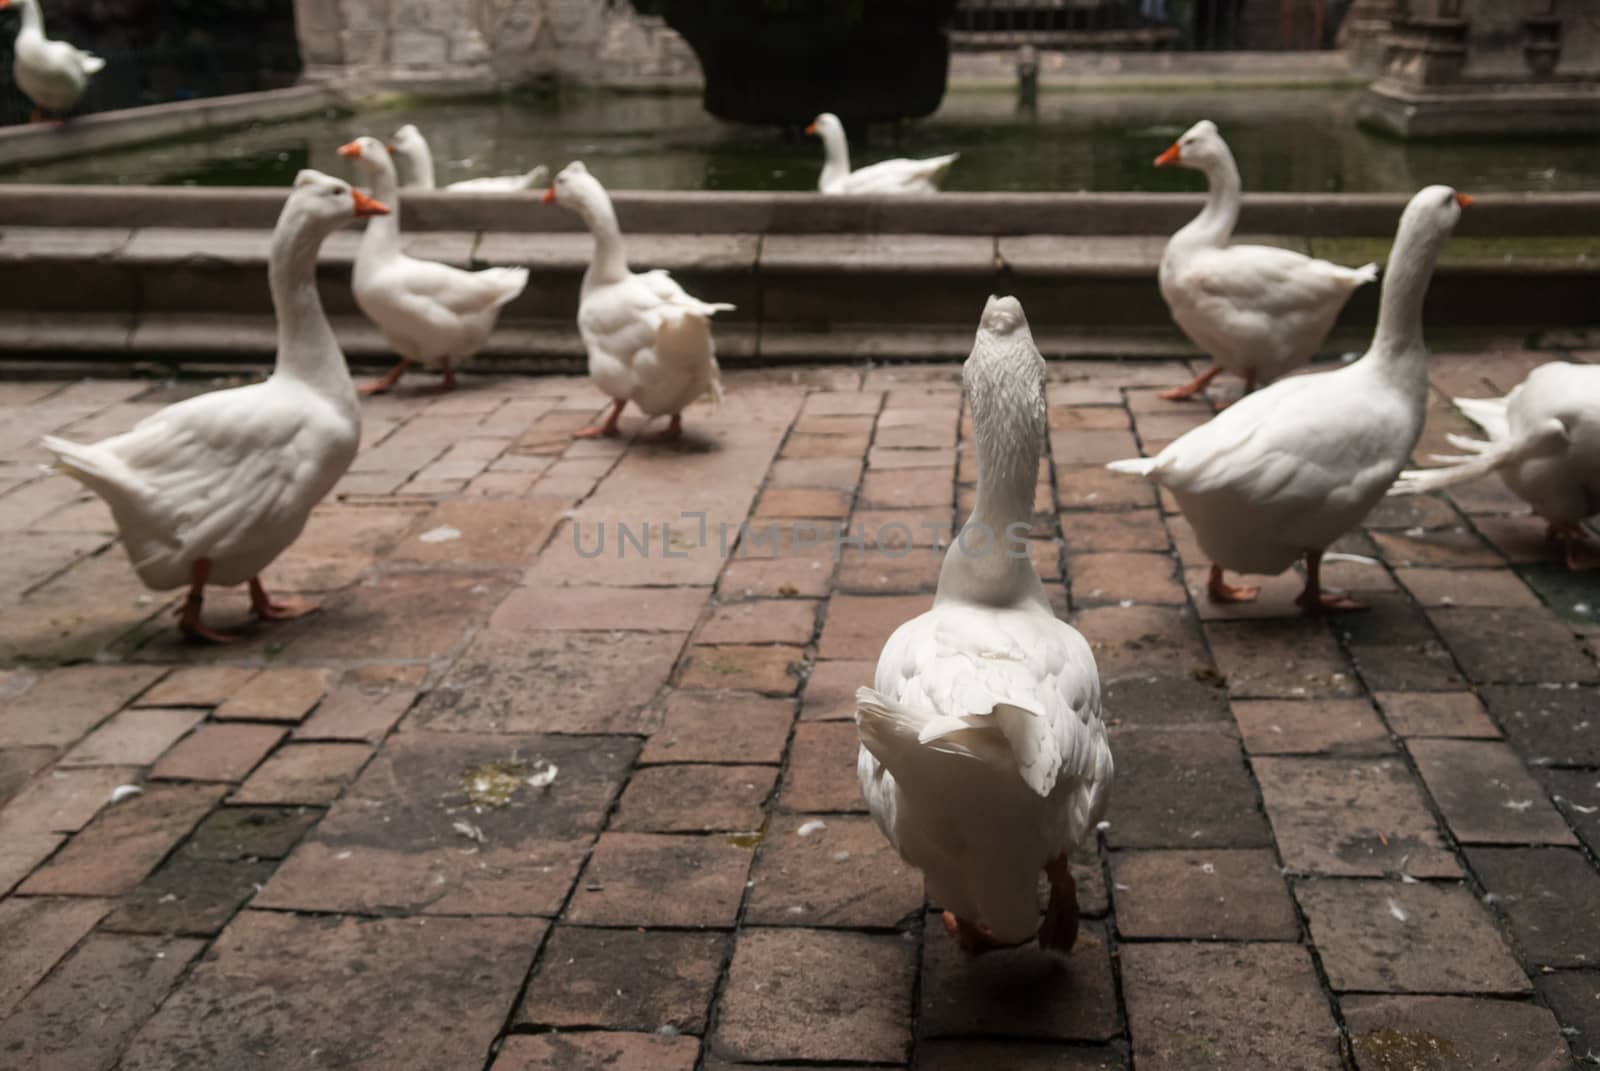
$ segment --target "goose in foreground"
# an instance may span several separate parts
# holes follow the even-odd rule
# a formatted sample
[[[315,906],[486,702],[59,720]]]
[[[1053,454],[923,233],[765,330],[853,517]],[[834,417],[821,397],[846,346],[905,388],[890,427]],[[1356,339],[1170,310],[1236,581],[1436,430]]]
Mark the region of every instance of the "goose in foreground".
[[[313,507],[330,491],[357,454],[361,423],[358,399],[343,356],[324,313],[314,276],[323,239],[355,217],[382,215],[388,209],[340,180],[308,169],[299,173],[272,237],[269,278],[277,322],[278,347],[274,372],[265,382],[201,395],[163,408],[125,433],[89,445],[46,436],[42,441],[62,469],[109,503],[122,544],[141,580],[154,591],[190,586],[180,614],[180,628],[189,636],[221,643],[236,638],[213,631],[200,620],[205,586],[249,583],[252,611],[262,620],[292,619],[316,607],[275,602],[265,592],[258,575],[299,537]]]
[[[443,370],[443,390],[454,388],[454,369],[477,353],[487,343],[503,307],[524,291],[529,275],[528,268],[494,267],[473,271],[406,255],[401,248],[397,178],[394,164],[385,146],[372,137],[361,137],[339,148],[340,155],[351,158],[368,174],[375,197],[391,206],[392,212],[369,223],[360,245],[353,273],[354,299],[400,356],[399,364],[384,377],[361,388],[363,395],[391,390],[412,361]]]
[[[849,164],[848,145],[843,124],[834,114],[823,112],[806,127],[805,133],[822,138],[825,152],[825,162],[819,177],[819,191],[825,194],[930,194],[938,192],[947,172],[960,154],[954,154],[918,160],[900,158],[883,161],[852,171]]]
[[[653,438],[671,441],[682,434],[681,410],[706,393],[719,402],[723,396],[710,321],[715,312],[733,310],[732,304],[703,302],[685,292],[664,269],[639,273],[630,270],[614,208],[606,190],[581,162],[572,162],[560,172],[542,200],[574,210],[586,223],[594,238],[594,251],[581,283],[577,325],[587,352],[589,376],[615,403],[605,421],[574,433],[579,438],[616,435],[622,411],[631,400],[650,417],[670,416],[668,427]]]
[[[895,630],[880,653],[873,686],[857,692],[858,776],[865,800],[878,826],[904,859],[924,872],[931,896],[945,908],[945,927],[969,954],[1022,944],[1036,935],[1044,948],[1067,953],[1076,938],[1078,910],[1067,857],[1094,832],[1106,808],[1114,768],[1100,706],[1100,681],[1089,645],[1075,629],[1056,618],[1021,537],[1030,524],[1038,464],[1046,435],[1045,367],[1016,298],[990,297],[963,373],[978,449],[978,491],[973,513],[944,558],[933,607]],[[1036,890],[1040,870],[1050,879],[1050,901],[1041,925]]]
[[[398,163],[402,190],[412,188],[430,190],[437,188],[433,157],[429,144],[415,124],[405,124],[395,132],[387,147]],[[442,190],[451,193],[489,193],[512,192],[537,188],[546,182],[549,172],[547,167],[541,164],[522,174],[469,179],[447,184]]]
[[[46,110],[63,116],[74,107],[85,92],[90,77],[104,68],[105,60],[66,42],[47,39],[44,34],[43,17],[38,0],[0,0],[0,10],[16,7],[21,10],[22,24],[14,44],[13,74],[16,84],[35,105],[33,121],[41,121]]]
[[[1445,186],[1429,186],[1413,196],[1402,216],[1383,282],[1379,316],[1373,342],[1363,358],[1336,370],[1290,377],[1249,395],[1168,445],[1156,457],[1114,461],[1107,466],[1114,471],[1151,477],[1172,492],[1212,564],[1207,591],[1213,602],[1253,601],[1259,589],[1227,585],[1222,570],[1276,575],[1303,557],[1307,583],[1297,602],[1307,612],[1364,608],[1354,599],[1321,591],[1319,569],[1324,550],[1363,519],[1401,473],[1422,431],[1428,387],[1422,325],[1423,300],[1439,254],[1469,198]]]
[[[1164,393],[1161,397],[1177,401],[1197,394],[1223,369],[1245,378],[1247,391],[1308,363],[1355,288],[1378,278],[1375,263],[1354,270],[1278,247],[1229,244],[1240,210],[1240,178],[1233,156],[1212,122],[1202,119],[1154,161],[1157,166],[1177,165],[1202,171],[1208,180],[1208,197],[1202,212],[1170,238],[1159,265],[1159,288],[1174,320],[1190,339],[1213,359],[1214,366],[1187,384]]]
[[[1486,434],[1487,441],[1450,435],[1451,444],[1467,452],[1464,456],[1433,456],[1446,467],[1404,471],[1389,494],[1414,494],[1450,487],[1494,473],[1548,523],[1550,538],[1561,541],[1569,569],[1591,567],[1581,560],[1581,547],[1593,543],[1582,524],[1585,519],[1600,515],[1600,366],[1551,362],[1536,368],[1504,398],[1484,399],[1456,398],[1454,404]]]

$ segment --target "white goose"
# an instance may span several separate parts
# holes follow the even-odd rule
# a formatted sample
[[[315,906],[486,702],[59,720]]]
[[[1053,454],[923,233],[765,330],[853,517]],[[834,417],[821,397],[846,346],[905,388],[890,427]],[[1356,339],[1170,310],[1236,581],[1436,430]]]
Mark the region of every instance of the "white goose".
[[[825,194],[929,194],[938,193],[947,171],[960,154],[954,154],[919,160],[901,158],[883,161],[852,171],[850,167],[847,140],[842,122],[834,114],[825,112],[818,115],[804,132],[822,138],[825,152],[825,162],[819,178],[819,191]]]
[[[524,291],[529,269],[497,267],[471,271],[406,255],[401,248],[397,180],[394,164],[385,146],[372,137],[361,137],[339,148],[339,154],[353,159],[368,174],[375,196],[393,207],[390,214],[370,222],[360,244],[353,274],[353,293],[358,306],[378,327],[387,342],[400,356],[399,364],[384,377],[361,388],[364,394],[380,393],[394,387],[412,361],[443,370],[443,390],[455,386],[454,369],[477,353],[488,341],[502,308]]]
[[[1178,165],[1202,171],[1208,179],[1208,197],[1201,214],[1170,238],[1159,265],[1159,287],[1174,320],[1192,341],[1213,358],[1214,366],[1183,386],[1164,393],[1162,397],[1175,400],[1194,396],[1224,369],[1245,378],[1247,391],[1308,363],[1354,290],[1378,277],[1375,263],[1354,270],[1277,247],[1229,244],[1240,210],[1240,178],[1233,156],[1212,122],[1202,119],[1155,160],[1156,166]]]
[[[557,203],[579,214],[594,236],[594,252],[581,284],[578,325],[587,352],[589,376],[615,403],[606,421],[575,432],[577,438],[616,435],[621,413],[630,400],[651,417],[670,415],[669,426],[654,437],[666,441],[681,435],[681,410],[707,392],[718,402],[722,397],[719,368],[715,356],[710,319],[716,312],[734,309],[732,304],[703,302],[685,292],[664,269],[637,274],[629,269],[619,225],[608,192],[581,162],[572,162],[560,172],[542,202]]]
[[[875,822],[905,860],[924,871],[931,896],[946,908],[944,925],[970,954],[1020,944],[1037,934],[1042,946],[1066,953],[1076,937],[1078,912],[1067,856],[1095,830],[1107,803],[1114,768],[1100,709],[1100,683],[1093,656],[1083,636],[1056,617],[1019,535],[1030,524],[1038,464],[1047,431],[1044,366],[1017,299],[990,297],[964,374],[978,449],[978,493],[972,516],[945,556],[933,608],[897,628],[882,650],[873,687],[858,690],[858,779]],[[1051,883],[1050,903],[1041,925],[1035,892],[1041,868]]]
[[[210,630],[200,619],[205,585],[249,584],[252,611],[263,620],[290,619],[312,611],[314,606],[274,602],[265,592],[258,574],[297,539],[313,507],[330,491],[357,454],[361,423],[358,399],[343,356],[322,309],[315,278],[318,252],[326,236],[356,217],[380,215],[388,209],[338,179],[308,169],[299,174],[277,222],[272,241],[269,277],[278,330],[277,367],[265,382],[205,394],[171,405],[139,422],[131,431],[89,445],[47,436],[42,442],[64,470],[109,503],[121,541],[142,581],[155,591],[190,586],[179,627],[189,636],[221,642],[235,638]]]
[[[1170,444],[1156,457],[1111,462],[1112,471],[1150,476],[1173,493],[1212,564],[1208,585],[1209,598],[1218,602],[1251,601],[1259,589],[1227,585],[1222,570],[1275,575],[1303,556],[1307,581],[1297,603],[1308,612],[1363,608],[1355,599],[1322,592],[1318,567],[1325,548],[1361,521],[1401,473],[1422,431],[1428,387],[1422,325],[1422,304],[1438,255],[1469,199],[1444,186],[1429,186],[1414,196],[1403,213],[1384,278],[1378,322],[1371,347],[1359,361],[1333,371],[1291,377],[1247,396]]]
[[[1561,540],[1569,569],[1585,568],[1578,551],[1588,539],[1582,521],[1600,514],[1600,366],[1553,362],[1537,367],[1505,397],[1492,399],[1455,398],[1455,404],[1486,433],[1487,442],[1451,435],[1449,442],[1468,452],[1468,456],[1433,456],[1433,460],[1448,463],[1444,468],[1405,471],[1389,493],[1399,495],[1443,489],[1496,472],[1507,487],[1548,523],[1551,538]]]
[[[401,189],[437,189],[433,157],[429,144],[415,124],[405,124],[395,132],[387,147],[400,165]],[[443,190],[452,193],[495,193],[527,190],[542,186],[548,178],[548,168],[541,164],[522,174],[469,179],[447,184]]]
[[[105,60],[66,42],[45,38],[42,13],[37,0],[0,0],[0,11],[16,5],[22,12],[22,25],[15,41],[13,71],[16,84],[35,104],[34,121],[42,120],[44,110],[63,115],[73,108],[86,90],[89,78],[104,68]]]

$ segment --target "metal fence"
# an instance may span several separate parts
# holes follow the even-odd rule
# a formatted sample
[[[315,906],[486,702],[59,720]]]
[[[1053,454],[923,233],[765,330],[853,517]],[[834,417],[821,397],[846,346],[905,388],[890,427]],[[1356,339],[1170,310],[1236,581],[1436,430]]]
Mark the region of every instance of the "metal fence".
[[[1026,44],[1042,49],[1129,50],[1155,49],[1224,50],[1249,49],[1317,49],[1331,46],[1338,21],[1349,0],[961,0],[952,24],[952,42],[955,48],[969,50],[1011,48]]]

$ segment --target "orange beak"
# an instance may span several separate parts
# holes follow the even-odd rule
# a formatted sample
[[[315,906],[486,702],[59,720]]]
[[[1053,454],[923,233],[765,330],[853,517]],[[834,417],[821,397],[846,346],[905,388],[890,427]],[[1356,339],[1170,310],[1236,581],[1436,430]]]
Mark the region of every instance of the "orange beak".
[[[358,190],[351,190],[355,205],[355,216],[359,218],[386,215],[390,213],[390,209],[382,203]]]
[[[1155,158],[1154,165],[1158,167],[1171,165],[1179,162],[1181,157],[1181,147],[1179,143],[1174,143],[1166,150]]]
[[[817,135],[817,129],[816,124],[814,121],[805,126],[804,133],[807,135],[813,136]]]
[[[556,191],[553,185],[541,196],[541,204],[548,204],[555,203],[556,199]]]
[[[0,9],[4,9],[10,7],[11,0],[0,0]]]
[[[1459,205],[1463,209],[1470,207],[1473,203],[1474,199],[1468,195],[1457,192],[1456,199]]]
[[[361,156],[361,150],[360,146],[356,141],[352,141],[341,146],[338,150],[340,156],[351,158],[355,158]]]
[[[396,145],[392,142],[385,143],[385,147],[390,154],[394,154],[396,151]]]

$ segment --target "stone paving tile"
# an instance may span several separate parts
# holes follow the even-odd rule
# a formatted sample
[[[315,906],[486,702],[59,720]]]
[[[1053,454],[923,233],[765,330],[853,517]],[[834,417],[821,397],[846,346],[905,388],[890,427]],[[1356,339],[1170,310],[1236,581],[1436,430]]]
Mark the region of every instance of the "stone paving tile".
[[[1590,1052],[1600,1051],[1600,971],[1562,971],[1540,974],[1534,981],[1539,994],[1557,1017],[1574,1056],[1587,1059]]]
[[[763,823],[765,804],[776,784],[778,771],[775,767],[679,764],[642,768],[630,779],[608,828],[630,832],[675,833],[757,830]]]
[[[1576,844],[1575,838],[1527,769],[1508,746],[1500,741],[1413,739],[1407,745],[1430,792],[1458,841],[1467,844]]]
[[[1226,694],[1212,669],[1198,667],[1191,672],[1178,676],[1143,674],[1102,679],[1102,711],[1111,726],[1145,728],[1207,725],[1224,729],[1232,721]]]
[[[636,742],[621,739],[402,733],[392,738],[306,842],[283,864],[258,898],[256,906],[325,911],[407,910],[445,914],[554,915],[559,909],[635,753]],[[541,789],[526,781],[555,765],[556,779]]]
[[[1265,847],[1271,845],[1271,834],[1246,770],[1237,740],[1227,733],[1199,730],[1135,730],[1114,730],[1111,744],[1116,764],[1117,806],[1110,813],[1109,843],[1119,848]]]
[[[513,1035],[506,1038],[490,1071],[693,1071],[700,1051],[697,1038],[614,1031]]]
[[[240,723],[214,724],[202,726],[164,754],[151,770],[150,776],[154,779],[239,782],[249,774],[287,733],[282,726]]]
[[[795,716],[793,701],[728,691],[710,692],[676,691],[667,697],[659,728],[647,739],[639,760],[644,763],[780,763]]]
[[[694,645],[689,648],[678,681],[678,688],[708,690],[727,689],[751,691],[771,696],[793,695],[799,687],[805,673],[805,651],[803,647],[787,645]]]
[[[1531,987],[1489,915],[1468,889],[1458,885],[1412,884],[1364,881],[1301,881],[1294,889],[1331,985],[1338,991],[1465,993],[1524,993]]]
[[[864,928],[890,928],[922,910],[923,884],[920,873],[903,863],[870,818],[829,814],[825,819],[802,815],[774,816],[765,833],[751,875],[744,920],[747,925]]]
[[[1123,976],[1136,1067],[1179,1070],[1220,1068],[1340,1069],[1339,1033],[1305,948],[1290,944],[1211,945],[1151,943],[1125,946],[1121,952]]]
[[[1111,870],[1119,934],[1134,938],[1194,938],[1230,940],[1294,941],[1300,936],[1296,909],[1272,853],[1264,850],[1213,850],[1209,851],[1123,851],[1112,854]]]
[[[18,889],[25,895],[59,894],[101,896],[117,895],[132,890],[200,821],[226,791],[223,786],[192,784],[184,785],[151,785],[139,794],[103,811]]]
[[[550,936],[517,1016],[519,1022],[562,1028],[601,1027],[611,1030],[703,1034],[714,990],[729,953],[730,940],[725,934],[599,929],[557,925]]]
[[[1534,686],[1492,686],[1482,689],[1483,700],[1494,719],[1504,730],[1514,748],[1537,765],[1577,766],[1600,766],[1600,708],[1595,704],[1593,688],[1553,688]]]
[[[18,1004],[97,923],[112,906],[108,901],[77,898],[12,897],[0,901],[0,955],[8,967],[0,977],[0,1020],[4,1020]]]
[[[58,765],[63,768],[78,766],[144,766],[152,764],[205,716],[203,711],[193,709],[133,708],[117,713],[60,758]]]
[[[272,754],[230,797],[230,802],[238,804],[280,804],[325,805],[335,800],[373,752],[371,746],[359,743],[307,743],[286,745]]]
[[[1569,1053],[1556,1021],[1548,1010],[1527,1003],[1444,996],[1347,996],[1340,1001],[1359,1071],[1386,1071],[1398,1067],[1514,1067],[1522,1071],[1561,1071],[1571,1066]]]
[[[934,1040],[918,1044],[915,1071],[965,1071],[972,1068],[1003,1068],[1007,1071],[1127,1071],[1127,1055],[1118,1047],[1066,1047],[1058,1043]]]
[[[188,706],[218,707],[261,670],[250,667],[216,666],[199,666],[175,670],[133,701],[135,706],[178,707]]]
[[[1317,620],[1296,619],[1288,621],[1245,621],[1205,625],[1205,633],[1220,672],[1227,681],[1230,696],[1244,698],[1277,698],[1342,697],[1359,695],[1360,687],[1350,666],[1324,622]]]
[[[265,669],[236,690],[216,709],[215,716],[219,719],[251,720],[296,723],[304,719],[326,692],[327,676],[321,669]]]
[[[1142,604],[1183,605],[1188,595],[1178,579],[1175,564],[1170,556],[1158,553],[1092,552],[1071,555],[1069,565],[1074,601],[1079,604],[1118,603],[1130,599]]]
[[[1074,614],[1071,621],[1089,643],[1103,681],[1108,681],[1132,674],[1148,675],[1155,666],[1166,672],[1189,672],[1209,670],[1211,662],[1194,615],[1184,608],[1103,606],[1086,609]]]
[[[36,773],[48,766],[58,754],[57,749],[49,747],[31,747],[0,749],[0,806],[22,791]]]
[[[1462,873],[1425,804],[1419,785],[1400,760],[1264,757],[1252,761],[1285,865],[1296,873],[1349,876],[1380,876],[1396,872],[1424,878],[1456,878]]]
[[[730,928],[734,925],[752,859],[750,837],[713,835],[704,837],[607,832],[599,838],[564,913],[565,921],[585,925],[614,926]],[[673,889],[673,896],[660,896],[662,889]]]
[[[10,1066],[48,1068],[52,1071],[100,1071],[114,1066],[115,1057],[131,1034],[154,1012],[173,984],[205,945],[200,940],[95,934],[90,937],[0,1025],[0,1048]]]
[[[919,1028],[929,1037],[956,1036],[1022,1037],[1079,1041],[1105,1041],[1122,1031],[1105,932],[1097,924],[1083,924],[1071,955],[1063,958],[1032,945],[971,960],[945,931],[938,917],[931,914],[925,926]]]
[[[1482,701],[1473,692],[1432,693],[1377,692],[1374,697],[1394,732],[1404,737],[1499,738],[1499,732],[1485,711]]]
[[[865,810],[857,778],[856,767],[859,750],[859,736],[852,722],[802,722],[795,729],[779,803],[783,810],[801,812],[861,812]]]
[[[68,746],[97,726],[164,673],[160,668],[129,666],[75,666],[42,672],[24,692],[0,700],[0,747]]]
[[[710,1047],[717,1055],[734,1060],[772,1063],[780,1060],[904,1062],[912,1039],[908,1014],[915,973],[915,948],[908,937],[814,930],[746,928],[738,936]]]
[[[399,722],[416,698],[416,692],[411,690],[371,690],[359,687],[340,687],[328,693],[312,715],[294,730],[295,738],[319,740],[352,740],[378,743]]]
[[[761,643],[804,645],[810,642],[814,631],[819,605],[814,600],[779,599],[735,603],[715,608],[697,633],[696,640],[700,644]]]
[[[1600,667],[1583,650],[1569,629],[1545,609],[1446,608],[1430,610],[1430,616],[1450,649],[1474,683],[1538,683],[1555,681],[1588,683],[1600,681]]]
[[[1552,800],[1590,852],[1600,851],[1600,770],[1541,769],[1536,770],[1536,775],[1548,791]]]
[[[1531,968],[1600,966],[1600,878],[1579,851],[1561,848],[1532,847],[1528,848],[1474,848],[1467,851],[1468,862],[1494,901],[1494,907],[1508,918],[1513,938]]]
[[[709,597],[709,589],[701,587],[656,588],[647,589],[610,587],[599,585],[521,587],[513,590],[494,612],[488,624],[488,631],[517,636],[532,631],[560,631],[564,632],[613,631],[687,632],[694,627]]]
[[[130,1071],[151,1071],[185,1065],[290,1071],[329,1067],[397,1071],[482,1066],[490,1042],[507,1018],[520,982],[531,963],[546,925],[538,920],[485,918],[373,919],[296,916],[250,911],[239,916],[132,1042],[119,1066]],[[355,1008],[385,1008],[383,1017],[351,1016]]]
[[[1387,732],[1367,701],[1330,699],[1316,701],[1236,700],[1232,706],[1246,750],[1253,755],[1322,753],[1354,755],[1390,753],[1394,749]]]

